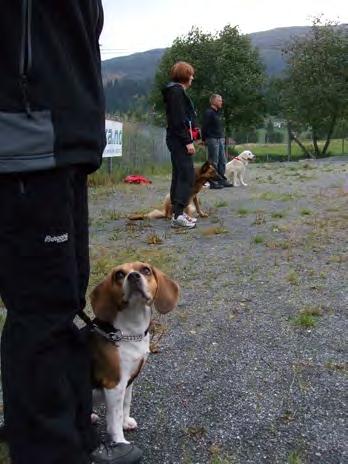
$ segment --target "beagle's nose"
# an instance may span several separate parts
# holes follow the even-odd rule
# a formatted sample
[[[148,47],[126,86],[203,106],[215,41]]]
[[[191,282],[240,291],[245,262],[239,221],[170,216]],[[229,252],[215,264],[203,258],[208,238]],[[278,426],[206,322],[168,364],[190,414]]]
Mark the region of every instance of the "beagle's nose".
[[[134,283],[138,281],[141,277],[140,273],[135,271],[130,273],[129,272],[128,278],[130,282],[134,282]]]

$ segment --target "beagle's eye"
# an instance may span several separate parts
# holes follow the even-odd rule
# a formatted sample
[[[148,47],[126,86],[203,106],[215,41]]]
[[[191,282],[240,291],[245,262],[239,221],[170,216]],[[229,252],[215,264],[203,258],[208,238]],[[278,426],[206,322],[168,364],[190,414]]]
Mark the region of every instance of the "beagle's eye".
[[[120,271],[115,272],[114,276],[115,280],[123,280],[125,277],[125,273],[123,271],[119,270]]]
[[[150,276],[152,272],[150,268],[146,266],[144,266],[140,271],[142,274],[146,276]]]

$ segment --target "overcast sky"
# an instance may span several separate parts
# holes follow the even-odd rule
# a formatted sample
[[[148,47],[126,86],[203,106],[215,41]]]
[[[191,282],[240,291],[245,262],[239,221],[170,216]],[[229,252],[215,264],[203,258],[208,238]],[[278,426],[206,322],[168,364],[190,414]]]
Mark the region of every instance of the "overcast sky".
[[[348,0],[342,0],[275,0],[127,0],[103,0],[105,20],[101,40],[102,58],[106,59],[118,56],[124,56],[132,53],[170,46],[172,42],[176,37],[187,33],[193,24],[208,32],[219,30],[228,23],[239,26],[241,33],[247,33],[260,31],[278,27],[310,25],[312,17],[323,13],[326,18],[348,24]]]

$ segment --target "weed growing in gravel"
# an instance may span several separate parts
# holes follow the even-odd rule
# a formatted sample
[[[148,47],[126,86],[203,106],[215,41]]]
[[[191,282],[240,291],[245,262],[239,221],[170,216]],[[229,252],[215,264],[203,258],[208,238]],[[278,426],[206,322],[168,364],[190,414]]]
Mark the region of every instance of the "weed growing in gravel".
[[[289,454],[287,462],[289,464],[304,464],[304,462],[301,457],[301,453],[298,451],[293,451]]]
[[[287,281],[292,285],[299,285],[299,279],[300,281],[299,275],[296,271],[292,270],[294,271],[289,272],[286,278],[287,278]]]
[[[290,240],[281,240],[277,241],[270,241],[266,242],[266,246],[269,248],[274,249],[281,249],[286,250],[290,248],[292,244],[291,244]]]
[[[346,373],[348,373],[348,363],[342,362],[344,363],[340,363],[332,361],[329,361],[325,363],[325,368],[330,369],[328,370],[340,371]]]
[[[263,211],[257,211],[256,214],[255,220],[253,224],[254,225],[260,225],[266,223],[266,221],[265,216]]]
[[[150,233],[146,238],[146,242],[150,245],[155,245],[162,244],[163,242],[163,240],[159,235],[155,233]]]
[[[277,212],[273,212],[271,215],[272,218],[274,219],[283,218],[285,217],[285,213],[283,211],[279,211]]]
[[[303,327],[307,327],[307,328],[315,326],[317,322],[317,318],[322,315],[322,311],[321,308],[313,307],[306,307],[302,309],[301,309],[297,315],[291,319],[294,325]]]
[[[239,216],[245,216],[252,212],[246,208],[242,207],[238,209],[237,212]]]
[[[228,454],[227,454],[222,450],[222,446],[219,444],[212,444],[209,449],[209,452],[211,456],[209,463],[210,464],[237,464],[237,460],[233,457]]]
[[[311,210],[306,208],[302,208],[300,211],[301,216],[308,216],[312,214],[312,211]]]
[[[264,237],[259,235],[256,235],[253,240],[255,244],[260,244],[264,243]]]
[[[272,201],[290,201],[299,198],[300,196],[299,194],[291,193],[281,193],[273,192],[269,191],[271,192],[264,192],[262,193],[257,197],[261,200]]]
[[[217,208],[226,207],[228,206],[228,202],[224,200],[219,200],[215,203],[215,207]]]
[[[114,221],[119,219],[123,217],[123,215],[119,212],[115,210],[110,210],[112,211],[108,211],[107,215],[107,219]]]
[[[185,433],[191,438],[202,438],[206,435],[207,431],[205,427],[199,426],[191,426],[186,428]]]

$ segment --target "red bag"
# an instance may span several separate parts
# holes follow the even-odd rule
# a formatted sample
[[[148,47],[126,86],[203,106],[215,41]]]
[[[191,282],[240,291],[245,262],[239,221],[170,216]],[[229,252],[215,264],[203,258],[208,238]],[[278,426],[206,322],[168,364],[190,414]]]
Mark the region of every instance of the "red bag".
[[[126,183],[137,184],[151,184],[152,182],[152,181],[143,176],[139,175],[129,175],[124,178],[124,182]]]
[[[192,139],[195,141],[201,139],[201,132],[199,128],[198,127],[194,127],[193,129],[192,127]]]

